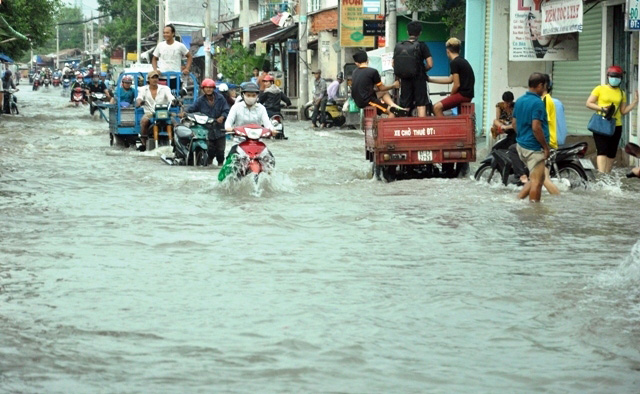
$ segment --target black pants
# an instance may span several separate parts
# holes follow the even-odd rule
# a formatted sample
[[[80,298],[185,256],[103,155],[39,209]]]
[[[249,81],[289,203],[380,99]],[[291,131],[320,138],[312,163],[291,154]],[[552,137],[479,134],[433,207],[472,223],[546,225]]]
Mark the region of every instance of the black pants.
[[[316,125],[316,121],[318,120],[318,113],[320,117],[320,123],[323,124],[325,123],[325,113],[327,101],[327,97],[323,97],[320,101],[319,105],[314,105],[314,111],[312,115],[312,119],[311,119],[313,124]]]
[[[222,137],[208,140],[208,164],[212,164],[215,156],[218,165],[223,165],[225,159],[224,155],[226,146],[226,136]]]

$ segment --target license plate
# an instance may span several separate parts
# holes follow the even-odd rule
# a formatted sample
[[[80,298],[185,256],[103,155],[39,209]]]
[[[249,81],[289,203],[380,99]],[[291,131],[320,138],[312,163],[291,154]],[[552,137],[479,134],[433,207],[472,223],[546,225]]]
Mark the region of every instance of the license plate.
[[[583,168],[590,170],[595,170],[595,168],[591,160],[587,159],[580,158],[579,160]]]
[[[419,151],[417,152],[418,156],[418,160],[420,161],[429,162],[433,161],[433,155],[432,151]]]

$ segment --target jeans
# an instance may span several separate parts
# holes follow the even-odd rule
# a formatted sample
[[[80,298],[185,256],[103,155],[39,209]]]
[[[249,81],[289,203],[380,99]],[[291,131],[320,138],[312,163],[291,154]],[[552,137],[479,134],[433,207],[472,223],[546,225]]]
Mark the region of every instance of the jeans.
[[[312,122],[315,126],[317,119],[318,121],[318,114],[320,114],[320,123],[323,124],[325,123],[325,113],[327,101],[327,97],[325,95],[320,101],[319,105],[314,105],[314,111],[312,117]]]

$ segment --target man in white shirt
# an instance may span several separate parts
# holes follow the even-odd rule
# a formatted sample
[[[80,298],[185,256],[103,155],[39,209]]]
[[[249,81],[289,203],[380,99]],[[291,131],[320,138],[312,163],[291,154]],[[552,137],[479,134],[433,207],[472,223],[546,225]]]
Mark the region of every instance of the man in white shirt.
[[[163,34],[165,41],[158,44],[153,53],[152,65],[154,70],[162,72],[169,72],[167,71],[178,72],[182,71],[185,74],[189,73],[192,61],[192,55],[183,43],[175,41],[175,29],[173,25],[170,24],[164,27]],[[186,67],[181,67],[181,62],[185,55],[187,59]]]
[[[139,88],[136,103],[137,107],[143,106],[145,114],[141,120],[141,128],[140,130],[142,146],[141,144],[141,150],[146,150],[146,145],[149,125],[150,123],[150,119],[154,116],[156,104],[163,105],[169,105],[175,98],[171,93],[171,91],[169,87],[158,84],[159,78],[159,72],[154,70],[148,73],[147,78],[148,85]]]

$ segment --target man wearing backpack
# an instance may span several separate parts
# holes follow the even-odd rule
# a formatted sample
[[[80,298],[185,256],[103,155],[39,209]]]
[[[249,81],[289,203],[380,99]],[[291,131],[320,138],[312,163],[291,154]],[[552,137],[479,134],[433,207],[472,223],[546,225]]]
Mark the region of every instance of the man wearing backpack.
[[[407,31],[409,36],[408,40],[397,44],[394,50],[393,65],[395,75],[400,78],[400,106],[407,108],[417,107],[418,117],[427,117],[426,105],[429,101],[427,90],[427,81],[426,72],[433,67],[433,60],[428,46],[424,43],[418,40],[422,29],[422,24],[417,21],[412,21],[407,26]]]
[[[443,84],[453,84],[450,95],[434,105],[433,111],[436,116],[444,116],[444,111],[458,106],[463,103],[471,102],[474,96],[475,75],[472,68],[468,61],[460,56],[461,41],[454,37],[448,40],[445,44],[447,56],[450,61],[450,67],[451,75],[447,77],[441,77],[437,78],[427,77],[428,82]]]

